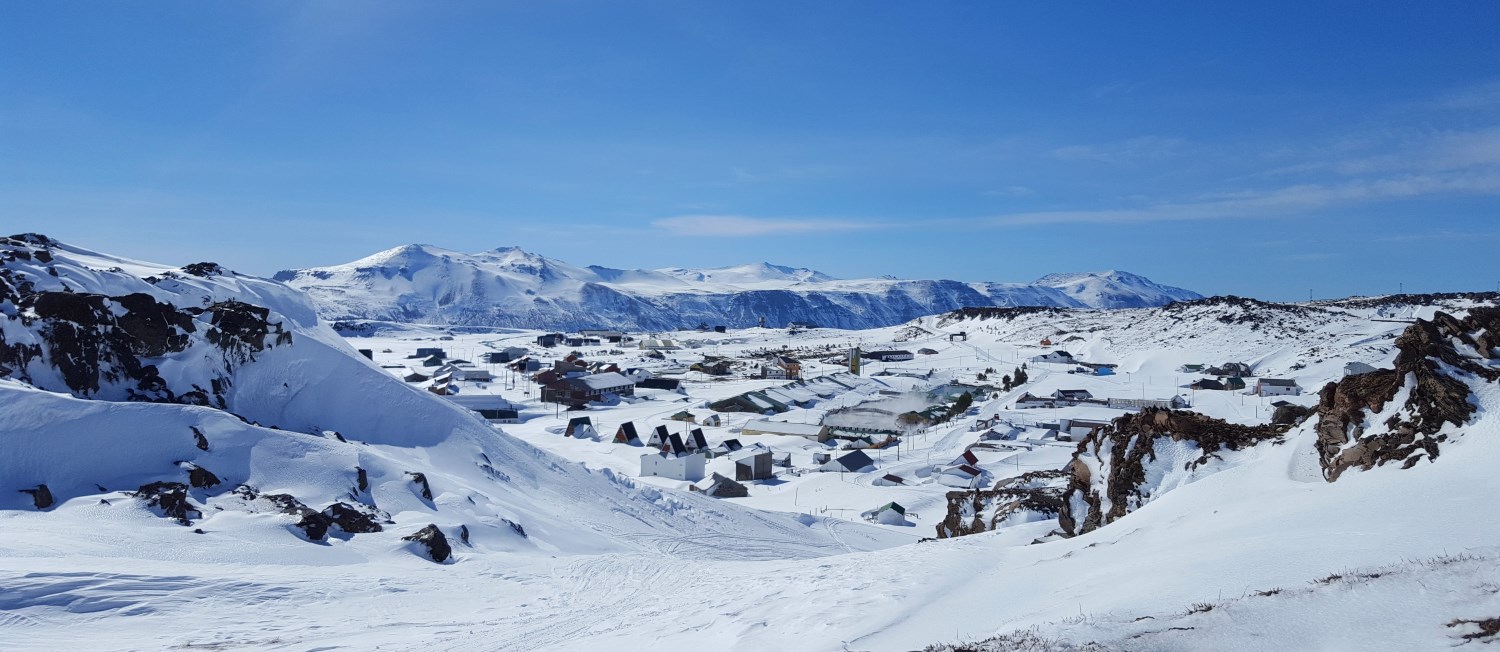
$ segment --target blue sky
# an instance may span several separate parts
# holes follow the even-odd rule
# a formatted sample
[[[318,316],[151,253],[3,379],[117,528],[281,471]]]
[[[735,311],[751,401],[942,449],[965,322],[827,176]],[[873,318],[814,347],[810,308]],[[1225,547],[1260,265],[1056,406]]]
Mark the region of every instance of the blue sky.
[[[1021,281],[1057,271],[1124,269],[1194,290],[1282,299],[1407,291],[1497,289],[1500,279],[1500,2],[1029,3],[761,2],[266,2],[4,3],[0,13],[0,230],[42,232],[88,247],[168,263],[214,260],[250,274],[342,262],[414,241],[470,251],[514,245],[575,263],[623,267],[712,266],[764,260],[849,276]]]

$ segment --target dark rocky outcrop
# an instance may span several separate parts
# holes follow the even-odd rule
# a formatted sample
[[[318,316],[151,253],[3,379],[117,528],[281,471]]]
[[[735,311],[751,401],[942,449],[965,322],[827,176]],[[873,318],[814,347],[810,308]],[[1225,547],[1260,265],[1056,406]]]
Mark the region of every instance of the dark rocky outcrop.
[[[233,273],[216,263],[208,262],[200,262],[187,265],[180,268],[186,273],[194,276],[203,277],[218,276]]]
[[[1062,506],[1064,493],[1069,481],[1069,473],[1064,470],[1033,471],[1000,482],[991,490],[956,491],[947,493],[947,515],[937,527],[937,538],[950,538],[994,530],[1008,520],[1023,514],[1034,513],[1050,518],[1058,516]]]
[[[369,489],[368,473],[363,467],[356,467],[356,488],[358,493],[366,493]]]
[[[187,466],[190,486],[194,488],[205,489],[218,485],[222,482],[217,475],[202,467],[188,462]]]
[[[329,527],[333,522],[329,516],[314,510],[289,494],[259,494],[252,488],[242,485],[234,491],[247,501],[259,500],[271,503],[282,513],[298,518],[294,526],[302,530],[309,541],[320,541],[326,539]]]
[[[429,484],[425,474],[418,472],[408,472],[407,474],[413,483],[417,485],[419,489],[419,495],[424,499],[430,501],[434,498]]]
[[[23,489],[19,492],[31,495],[34,506],[37,510],[47,510],[55,504],[55,499],[47,484],[39,484],[35,489]]]
[[[451,558],[452,550],[447,538],[435,524],[430,524],[413,534],[402,537],[403,540],[417,543],[425,549],[426,556],[434,562],[442,563]]]
[[[188,501],[188,485],[176,482],[154,482],[140,486],[132,495],[145,500],[148,506],[158,509],[164,517],[173,519],[183,526],[190,526],[193,518],[202,518],[202,512]]]
[[[1418,320],[1397,338],[1394,368],[1348,376],[1335,383],[1329,383],[1320,391],[1316,427],[1318,452],[1325,479],[1333,482],[1348,468],[1368,469],[1388,463],[1399,462],[1407,469],[1424,459],[1433,460],[1439,456],[1439,445],[1450,437],[1440,433],[1448,424],[1460,428],[1469,422],[1477,408],[1470,400],[1470,387],[1456,375],[1466,375],[1489,382],[1500,380],[1500,370],[1461,352],[1455,342],[1477,353],[1482,358],[1493,358],[1500,354],[1500,308],[1485,307],[1472,310],[1463,320],[1439,311],[1432,320]],[[1367,413],[1382,413],[1404,388],[1409,391],[1404,405],[1382,423],[1368,424]]]
[[[322,513],[330,521],[332,525],[349,534],[369,533],[380,532],[383,528],[372,509],[362,505],[353,505],[342,502],[335,502],[324,509]]]
[[[77,292],[66,286],[60,290],[40,290],[24,270],[3,263],[53,259],[48,249],[57,245],[48,239],[29,240],[16,236],[0,240],[0,320],[17,321],[28,333],[0,337],[0,367],[6,375],[30,383],[54,374],[32,374],[38,364],[53,367],[59,380],[41,388],[87,398],[182,403],[223,408],[233,366],[246,363],[265,348],[289,343],[292,336],[278,323],[271,323],[269,309],[232,300],[204,307],[171,305],[144,293],[111,295]],[[204,386],[165,379],[152,360],[181,354],[205,342],[219,349],[223,368]],[[207,276],[221,272],[216,266],[197,265],[187,271]]]
[[[1277,425],[1297,425],[1316,412],[1315,408],[1293,404],[1287,404],[1276,407],[1270,423]]]
[[[195,442],[195,446],[200,450],[205,451],[209,451],[209,444],[206,437],[203,432],[194,426],[191,430],[194,436]]]
[[[1200,452],[1199,457],[1186,463],[1185,470],[1192,470],[1212,459],[1220,458],[1220,451],[1237,451],[1268,441],[1279,441],[1288,427],[1283,425],[1248,426],[1231,423],[1189,411],[1150,409],[1138,413],[1120,417],[1107,426],[1097,428],[1080,442],[1072,460],[1065,469],[1070,477],[1059,513],[1059,524],[1064,534],[1071,536],[1088,532],[1121,518],[1151,499],[1149,488],[1142,490],[1147,478],[1146,466],[1157,462],[1155,451],[1156,440],[1162,438],[1193,443]],[[1093,477],[1096,467],[1105,477]]]

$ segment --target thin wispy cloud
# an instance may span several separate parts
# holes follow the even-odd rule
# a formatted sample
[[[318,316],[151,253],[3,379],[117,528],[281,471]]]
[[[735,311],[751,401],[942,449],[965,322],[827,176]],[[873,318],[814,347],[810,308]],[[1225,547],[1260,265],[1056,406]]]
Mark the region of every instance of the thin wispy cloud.
[[[982,220],[990,226],[1018,226],[1081,223],[1137,223],[1144,222],[1278,217],[1316,210],[1387,200],[1396,200],[1447,195],[1500,195],[1500,170],[1482,173],[1444,176],[1418,175],[1371,180],[1362,180],[1328,185],[1304,184],[1263,191],[1248,191],[1202,201],[1158,204],[1139,208],[1030,212],[995,216]]]
[[[1181,154],[1185,148],[1186,143],[1185,139],[1151,136],[1144,136],[1115,142],[1094,144],[1072,145],[1055,148],[1051,153],[1054,158],[1064,161],[1089,161],[1109,163],[1123,163],[1160,160]]]
[[[685,215],[652,221],[653,226],[678,236],[735,237],[841,232],[873,229],[884,227],[882,223],[847,220],[766,218],[726,215]]]

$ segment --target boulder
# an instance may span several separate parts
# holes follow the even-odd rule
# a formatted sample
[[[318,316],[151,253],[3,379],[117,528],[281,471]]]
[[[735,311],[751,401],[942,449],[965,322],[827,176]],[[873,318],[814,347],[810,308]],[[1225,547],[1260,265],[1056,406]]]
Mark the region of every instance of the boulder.
[[[44,484],[40,484],[34,489],[23,489],[19,492],[31,495],[36,510],[45,510],[51,507],[55,504],[55,499],[49,488]]]
[[[413,542],[425,551],[425,556],[434,562],[443,563],[449,560],[452,552],[451,547],[446,537],[435,524],[430,524],[415,533],[402,537],[402,540]]]

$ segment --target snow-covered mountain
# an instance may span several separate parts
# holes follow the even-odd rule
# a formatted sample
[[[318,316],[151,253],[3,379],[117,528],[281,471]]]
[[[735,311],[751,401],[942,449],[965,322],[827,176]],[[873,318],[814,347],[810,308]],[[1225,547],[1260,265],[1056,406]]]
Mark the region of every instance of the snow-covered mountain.
[[[309,293],[324,318],[556,329],[602,327],[642,330],[688,329],[701,323],[742,327],[802,322],[831,327],[858,329],[893,325],[927,315],[970,306],[1047,306],[1081,308],[1119,308],[1153,306],[1202,297],[1188,290],[1159,285],[1137,275],[1115,271],[1092,274],[1050,275],[1032,283],[966,283],[952,280],[836,279],[816,271],[762,263],[711,269],[620,270],[596,266],[580,267],[510,247],[470,255],[426,245],[406,245],[343,265],[279,272],[274,278]]]
[[[0,515],[12,533],[28,518],[44,519],[49,548],[108,547],[113,539],[136,536],[156,541],[144,554],[151,558],[210,561],[226,558],[347,563],[407,549],[440,563],[478,550],[539,554],[617,551],[662,552],[665,542],[683,556],[756,556],[750,549],[683,547],[681,537],[719,532],[730,538],[753,533],[759,547],[809,556],[884,545],[860,534],[863,526],[807,527],[820,519],[797,519],[636,486],[632,481],[555,457],[501,433],[468,410],[401,382],[361,356],[315,315],[304,294],[271,281],[237,274],[207,262],[176,268],[113,257],[31,234],[0,238]]]

